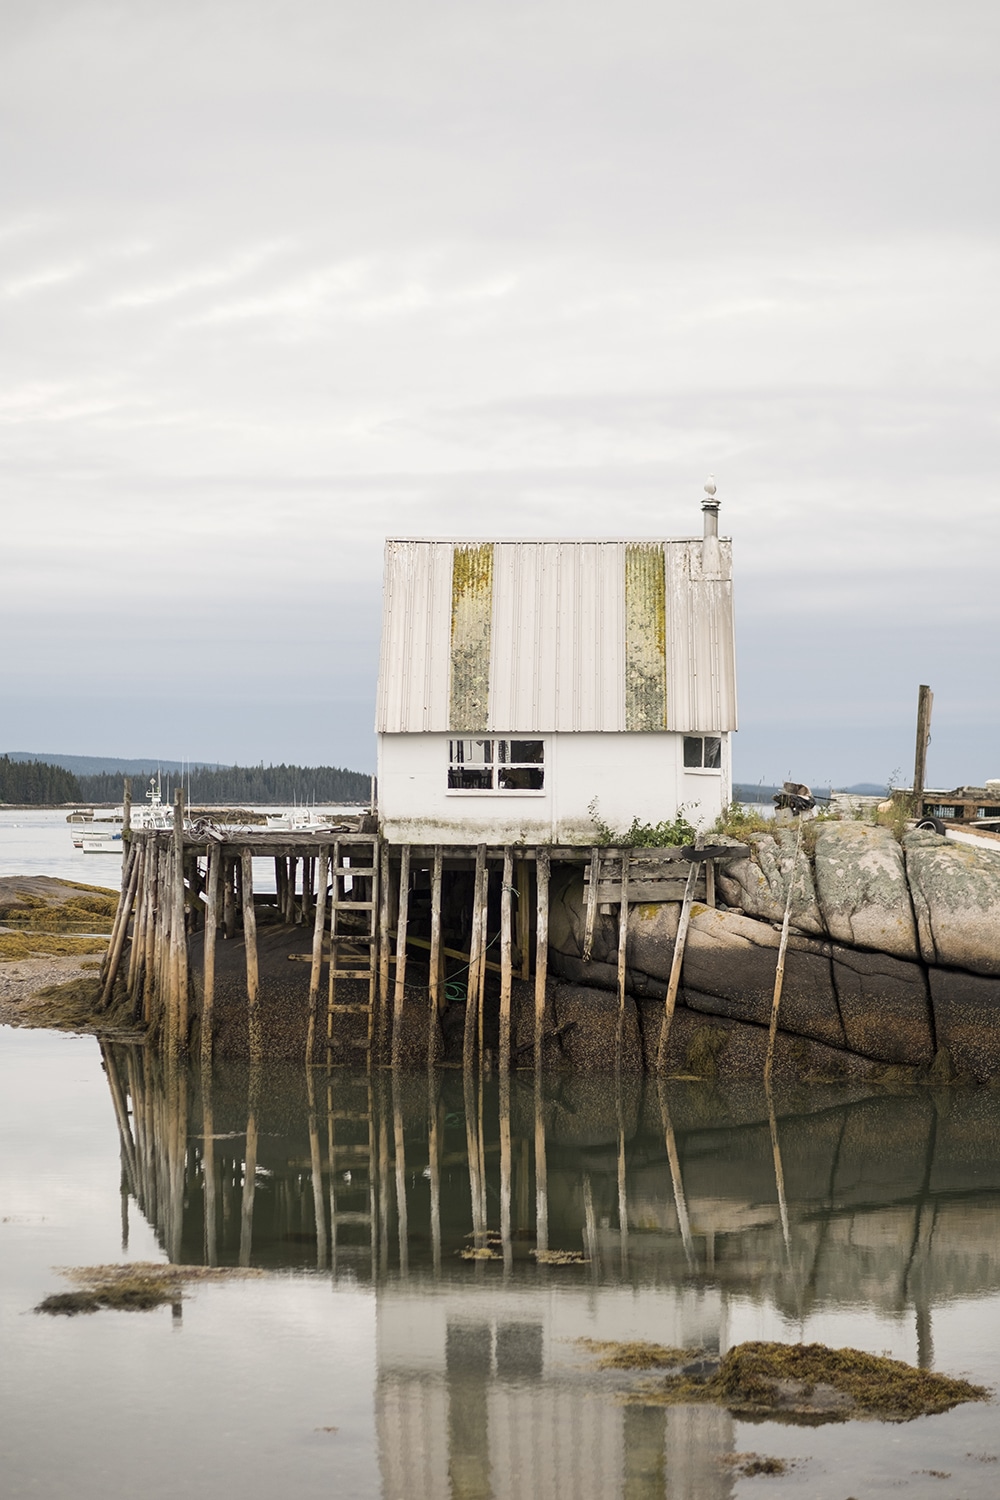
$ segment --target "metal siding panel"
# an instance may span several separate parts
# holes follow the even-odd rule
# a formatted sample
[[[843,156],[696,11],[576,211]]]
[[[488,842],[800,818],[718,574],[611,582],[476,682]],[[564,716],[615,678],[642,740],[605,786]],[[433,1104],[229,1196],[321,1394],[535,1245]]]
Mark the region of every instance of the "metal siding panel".
[[[480,688],[487,681],[487,703],[476,708],[477,722],[460,728],[501,732],[612,732],[647,727],[626,716],[626,556],[631,550],[663,557],[662,607],[639,585],[640,638],[655,664],[659,650],[662,676],[652,693],[666,699],[666,717],[654,726],[680,732],[726,731],[737,727],[730,542],[721,542],[719,574],[701,577],[701,541],[634,544],[619,542],[507,542],[459,547],[449,542],[389,541],[386,548],[383,618],[376,726],[380,732],[447,732],[452,723],[453,657],[453,554],[467,554],[459,570],[477,574],[471,593],[462,592],[462,642],[470,647]],[[663,646],[649,626],[661,608]],[[492,557],[490,588],[484,573],[486,553]],[[460,673],[459,696],[472,689]]]
[[[662,543],[633,543],[626,546],[625,565],[625,720],[628,731],[652,731],[667,727],[666,614],[665,550]]]
[[[488,728],[491,642],[493,606],[493,544],[455,545],[453,554],[450,668],[450,728],[464,732],[483,732]]]

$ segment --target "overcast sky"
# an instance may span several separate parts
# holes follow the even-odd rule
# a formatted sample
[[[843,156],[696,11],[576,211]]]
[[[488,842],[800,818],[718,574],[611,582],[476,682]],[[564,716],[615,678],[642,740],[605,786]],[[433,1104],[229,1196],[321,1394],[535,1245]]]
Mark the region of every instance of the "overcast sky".
[[[997,503],[999,8],[990,0],[698,0],[120,0],[0,0],[0,749],[213,760],[331,762],[369,770],[384,535],[696,535],[703,478],[714,471],[736,560],[741,719],[734,766],[739,779],[881,780],[911,773],[917,684],[929,681],[937,696],[928,777],[942,786],[1000,775],[1000,508]]]

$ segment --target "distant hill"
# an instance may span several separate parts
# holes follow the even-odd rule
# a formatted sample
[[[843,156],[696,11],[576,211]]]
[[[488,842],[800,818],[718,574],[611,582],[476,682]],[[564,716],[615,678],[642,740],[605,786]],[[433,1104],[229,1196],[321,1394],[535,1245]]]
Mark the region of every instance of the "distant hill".
[[[733,783],[733,796],[735,800],[746,803],[770,803],[774,795],[781,791],[780,785],[737,783]],[[889,788],[884,784],[866,783],[858,783],[846,787],[838,786],[834,790],[858,795],[887,797]],[[813,795],[818,798],[829,798],[831,790],[829,786],[822,787],[812,786]]]
[[[153,758],[141,759],[121,759],[110,757],[93,757],[37,752],[8,751],[0,753],[12,762],[37,762],[62,768],[75,774],[87,776],[109,773],[120,775],[151,775],[160,770],[164,773],[176,773],[194,766],[212,770],[219,769],[219,763],[183,762]]]
[[[305,767],[293,765],[219,766],[208,767],[165,761],[135,761],[66,756],[46,761],[19,752],[0,756],[0,804],[50,805],[66,802],[117,803],[122,800],[124,776],[132,777],[134,799],[140,803],[146,793],[145,778],[161,773],[163,800],[169,804],[175,788],[182,785],[190,802],[252,804],[368,803],[372,779],[364,773],[331,766]],[[90,767],[107,765],[113,769],[93,771]]]

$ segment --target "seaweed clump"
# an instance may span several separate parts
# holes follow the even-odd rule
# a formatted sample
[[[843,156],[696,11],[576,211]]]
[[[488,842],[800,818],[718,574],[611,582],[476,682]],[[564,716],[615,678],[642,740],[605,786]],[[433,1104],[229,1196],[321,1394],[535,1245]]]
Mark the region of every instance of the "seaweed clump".
[[[666,1376],[658,1386],[634,1394],[644,1404],[714,1403],[747,1418],[781,1417],[786,1420],[813,1423],[865,1417],[898,1422],[945,1411],[963,1402],[988,1399],[988,1391],[967,1381],[915,1368],[900,1361],[848,1348],[832,1349],[826,1346],[751,1341],[735,1346],[720,1361],[704,1362]]]
[[[35,1307],[35,1312],[69,1316],[93,1313],[103,1309],[123,1311],[143,1311],[181,1300],[183,1285],[193,1281],[243,1279],[262,1276],[263,1272],[248,1268],[183,1266],[136,1262],[132,1263],[104,1265],[66,1270],[63,1274],[79,1283],[78,1289],[70,1292],[51,1294]]]
[[[587,1339],[579,1339],[578,1344],[596,1357],[596,1369],[643,1370],[672,1367],[685,1364],[703,1355],[704,1350],[693,1348],[680,1348],[641,1341],[602,1341]]]

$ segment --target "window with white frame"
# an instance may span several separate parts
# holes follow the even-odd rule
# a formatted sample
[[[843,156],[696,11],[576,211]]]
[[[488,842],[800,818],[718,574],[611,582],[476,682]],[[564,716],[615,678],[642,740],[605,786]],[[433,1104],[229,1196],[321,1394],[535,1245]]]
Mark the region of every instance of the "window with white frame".
[[[544,741],[535,739],[475,738],[449,740],[448,790],[454,791],[501,792],[536,792],[544,789]]]
[[[683,764],[685,769],[721,770],[721,737],[716,735],[706,735],[702,736],[684,735]]]

